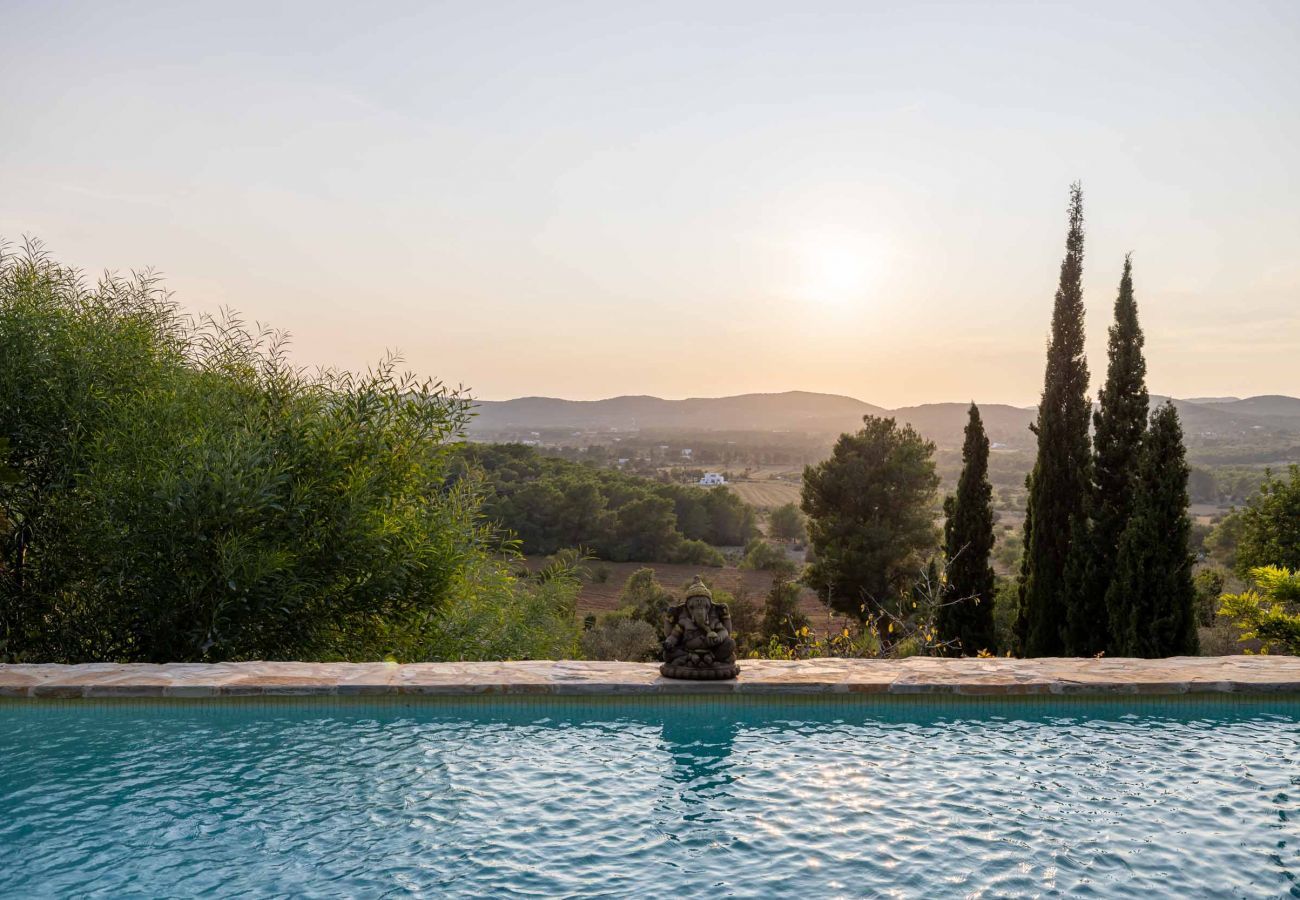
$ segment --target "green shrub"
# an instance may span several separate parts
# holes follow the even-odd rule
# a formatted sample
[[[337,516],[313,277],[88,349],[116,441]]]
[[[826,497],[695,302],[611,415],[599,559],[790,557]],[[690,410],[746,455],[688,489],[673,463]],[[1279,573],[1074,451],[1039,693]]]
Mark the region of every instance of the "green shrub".
[[[771,544],[759,538],[755,538],[745,547],[745,554],[739,567],[746,569],[785,572],[793,572],[795,566],[788,558],[782,548]]]
[[[575,636],[558,637],[551,627],[569,586],[515,583],[505,565],[488,556],[495,543],[479,517],[477,487],[471,479],[449,480],[451,452],[469,416],[469,399],[434,383],[399,375],[390,359],[362,377],[333,371],[310,375],[289,364],[280,335],[248,329],[236,319],[191,321],[149,277],[107,278],[92,288],[30,246],[24,255],[0,251],[0,430],[15,477],[0,485],[0,518],[6,525],[0,560],[0,658],[52,661],[203,661],[264,658],[353,659],[392,656],[489,658],[488,651],[446,643],[470,614],[494,614],[509,627],[491,638],[494,654],[516,656],[572,652]]]
[[[723,567],[726,561],[722,553],[707,543],[697,540],[686,540],[681,542],[674,556],[673,562],[680,564],[701,565],[711,567]]]
[[[583,656],[588,659],[639,662],[653,659],[659,653],[659,642],[655,629],[647,623],[638,619],[616,617],[606,621],[602,621],[582,635],[581,646]]]
[[[1300,572],[1274,566],[1252,568],[1249,573],[1255,587],[1238,594],[1225,594],[1221,599],[1219,615],[1233,623],[1240,633],[1240,641],[1258,640],[1263,652],[1278,651],[1292,655],[1300,655]]]

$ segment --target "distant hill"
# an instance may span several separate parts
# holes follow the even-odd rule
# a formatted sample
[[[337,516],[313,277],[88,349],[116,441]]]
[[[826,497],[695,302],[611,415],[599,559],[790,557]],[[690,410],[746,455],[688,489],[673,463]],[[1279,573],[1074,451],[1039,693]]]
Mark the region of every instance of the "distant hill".
[[[699,432],[796,432],[833,435],[856,428],[864,415],[890,415],[913,427],[942,446],[959,446],[966,421],[967,403],[935,403],[890,410],[845,396],[795,391],[781,393],[740,395],[731,397],[670,400],[649,396],[625,396],[595,401],[576,401],[535,396],[505,401],[479,401],[470,435],[513,440],[532,432],[567,430],[599,431],[664,430]],[[1196,401],[1174,400],[1190,443],[1230,441],[1271,436],[1300,436],[1300,398],[1272,395],[1247,398],[1202,398]],[[1013,446],[1033,446],[1029,429],[1036,409],[984,403],[979,407],[991,440]],[[1152,395],[1152,406],[1168,398]]]
[[[837,432],[853,427],[865,414],[882,415],[885,409],[845,396],[793,391],[775,394],[750,394],[720,398],[693,398],[673,401],[649,396],[625,396],[595,401],[579,401],[534,397],[503,401],[479,401],[471,432],[558,428],[609,430],[660,429],[703,431],[758,431],[791,430],[811,432]]]

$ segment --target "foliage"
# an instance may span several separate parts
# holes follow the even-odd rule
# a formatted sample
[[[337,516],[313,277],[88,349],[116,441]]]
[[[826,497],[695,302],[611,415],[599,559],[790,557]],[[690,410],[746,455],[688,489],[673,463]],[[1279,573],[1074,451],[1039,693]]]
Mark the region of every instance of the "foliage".
[[[484,514],[517,536],[525,554],[550,554],[562,548],[582,545],[599,558],[616,561],[672,562],[716,566],[725,564],[722,555],[707,545],[741,546],[757,533],[755,513],[730,491],[661,483],[618,472],[542,455],[531,447],[518,444],[471,444],[460,449],[455,477],[482,481],[486,486]]]
[[[803,515],[795,503],[787,503],[772,510],[768,519],[768,529],[770,536],[774,538],[799,542],[806,540],[807,534],[806,522]]]
[[[955,496],[950,496],[945,504],[946,517],[944,531],[947,580],[944,596],[946,601],[938,611],[936,626],[941,640],[952,644],[958,653],[972,654],[982,649],[994,654],[997,647],[993,619],[994,572],[988,563],[994,545],[992,491],[987,475],[989,444],[977,406],[971,403],[963,450],[963,466]]]
[[[1121,540],[1116,568],[1107,597],[1107,608],[1116,612],[1111,628],[1115,655],[1155,658],[1197,653],[1195,590],[1192,578],[1192,558],[1188,548],[1190,521],[1187,514],[1187,468],[1177,411],[1167,402],[1152,415],[1150,428],[1144,440],[1137,474],[1131,515]]]
[[[755,538],[746,546],[744,556],[739,567],[746,569],[793,572],[795,567],[782,548],[769,543],[760,538]]]
[[[594,627],[582,634],[581,641],[582,654],[586,659],[640,662],[654,659],[659,650],[659,642],[655,629],[643,620],[614,616],[598,622]]]
[[[653,568],[643,567],[635,571],[626,581],[619,597],[619,607],[632,617],[648,624],[654,628],[660,640],[664,638],[663,629],[665,617],[674,596],[657,581]]]
[[[1084,312],[1081,282],[1084,240],[1081,187],[1076,183],[1071,190],[1066,248],[1055,299],[1043,392],[1034,429],[1038,443],[1037,458],[1029,478],[1021,585],[1019,632],[1024,656],[1061,656],[1067,649],[1065,628],[1072,597],[1083,581],[1088,524],[1088,498],[1092,466],[1089,436],[1091,405],[1087,396],[1089,377],[1084,351]]]
[[[1244,529],[1244,519],[1240,510],[1234,510],[1212,527],[1204,542],[1208,555],[1218,563],[1232,570],[1237,570],[1236,562],[1237,548]]]
[[[159,661],[270,658],[370,658],[417,652],[444,632],[440,617],[450,601],[504,608],[517,601],[551,604],[559,587],[519,586],[487,555],[491,537],[481,523],[473,480],[447,482],[451,448],[468,419],[470,403],[457,392],[397,374],[392,359],[361,377],[332,371],[309,375],[288,364],[281,335],[246,328],[237,318],[190,320],[147,274],[128,279],[107,276],[92,288],[31,245],[24,254],[0,254],[0,428],[17,481],[0,487],[0,509],[7,524],[0,581],[0,639],[9,658],[51,661],[122,660]]]
[[[751,598],[747,591],[738,590],[736,594],[722,597],[727,602],[733,625],[732,636],[736,642],[738,655],[746,655],[759,644],[766,641],[761,635],[763,610]]]
[[[938,482],[933,460],[934,444],[921,438],[910,425],[899,429],[894,419],[865,416],[862,430],[840,436],[829,459],[805,469],[802,508],[809,517],[809,532],[815,558],[805,579],[834,609],[865,619],[898,607],[913,573],[937,541],[930,508]]]
[[[1239,594],[1225,594],[1221,600],[1219,615],[1230,620],[1239,631],[1241,641],[1259,640],[1263,652],[1279,651],[1293,655],[1300,655],[1300,572],[1276,566],[1261,566],[1250,570],[1249,575],[1255,586]]]
[[[705,566],[715,568],[723,567],[726,563],[726,557],[716,548],[701,540],[692,540],[688,539],[681,542],[671,561],[680,564]]]
[[[776,641],[789,646],[795,645],[801,632],[806,631],[810,623],[807,617],[799,608],[800,589],[797,583],[778,576],[773,579],[771,588],[766,596],[763,609],[763,616],[760,628],[762,637],[766,642]]]
[[[399,638],[406,637],[394,654],[400,660],[456,660],[479,661],[522,659],[571,659],[578,654],[579,627],[575,619],[576,600],[580,585],[576,572],[556,570],[529,578],[513,577],[505,566],[492,559],[477,559],[456,576],[444,606],[430,614],[423,614],[415,627],[397,629]]]
[[[1202,627],[1214,626],[1219,600],[1226,587],[1227,573],[1222,569],[1215,567],[1206,567],[1197,572],[1193,578],[1197,624]]]
[[[1109,362],[1106,382],[1099,394],[1099,408],[1094,414],[1094,476],[1089,559],[1085,579],[1068,614],[1068,642],[1071,655],[1090,656],[1114,648],[1109,622],[1122,620],[1128,599],[1119,593],[1110,596],[1120,607],[1107,608],[1109,586],[1118,561],[1120,541],[1132,513],[1135,490],[1134,480],[1148,417],[1149,399],[1145,381],[1144,337],[1139,323],[1133,289],[1131,256],[1126,256],[1109,335]]]
[[[1016,640],[1015,628],[1019,602],[1019,586],[1016,578],[998,578],[993,604],[993,616],[996,646],[1000,648],[1014,647]]]
[[[1240,512],[1240,528],[1236,550],[1235,567],[1243,576],[1257,568],[1268,566],[1278,566],[1293,570],[1300,570],[1300,466],[1292,465],[1289,469],[1289,479],[1277,478],[1270,473],[1257,492]]]

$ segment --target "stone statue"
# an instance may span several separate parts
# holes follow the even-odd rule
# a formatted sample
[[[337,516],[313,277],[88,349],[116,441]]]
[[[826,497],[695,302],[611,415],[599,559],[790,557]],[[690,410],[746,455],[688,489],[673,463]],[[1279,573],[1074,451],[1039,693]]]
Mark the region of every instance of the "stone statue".
[[[710,592],[698,575],[687,589],[683,601],[674,603],[669,607],[664,629],[666,637],[663,643],[664,661],[660,668],[663,677],[706,680],[735,678],[739,671],[735,658],[736,648],[729,611],[726,605],[714,602]]]

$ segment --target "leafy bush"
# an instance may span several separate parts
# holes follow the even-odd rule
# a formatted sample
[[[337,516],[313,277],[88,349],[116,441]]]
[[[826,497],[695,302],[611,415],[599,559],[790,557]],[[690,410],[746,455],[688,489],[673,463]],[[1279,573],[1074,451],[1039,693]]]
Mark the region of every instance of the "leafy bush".
[[[582,635],[581,646],[583,656],[588,659],[640,662],[653,659],[659,651],[659,642],[655,629],[644,621],[622,617],[615,617],[608,621],[600,622]]]
[[[726,559],[720,551],[705,542],[697,540],[685,540],[680,545],[672,561],[681,564],[701,565],[711,567],[721,567],[725,565]]]
[[[0,659],[154,661],[301,658],[332,659],[476,655],[446,643],[469,611],[492,611],[515,628],[490,651],[505,656],[564,652],[549,623],[561,606],[565,585],[518,584],[488,553],[494,542],[479,517],[475,483],[448,479],[452,448],[469,416],[469,400],[453,390],[397,374],[391,359],[361,377],[339,372],[304,373],[286,361],[282,336],[245,327],[237,318],[194,321],[184,316],[152,277],[105,278],[92,288],[31,245],[23,255],[0,250],[0,432],[14,476],[0,483],[0,518],[6,525],[0,554]]]
[[[619,606],[630,616],[646,623],[655,629],[659,640],[663,639],[662,629],[668,608],[674,597],[656,580],[654,570],[644,566],[629,576],[619,597]]]
[[[1225,594],[1221,600],[1219,615],[1232,621],[1239,631],[1241,641],[1258,640],[1265,652],[1276,650],[1293,655],[1300,655],[1300,572],[1273,566],[1252,568],[1250,575],[1255,584],[1254,588],[1238,594]]]
[[[571,659],[578,654],[580,629],[575,616],[576,597],[581,586],[573,573],[523,579],[510,576],[504,567],[490,560],[480,560],[460,572],[443,607],[398,632],[407,639],[399,644],[399,658],[417,660],[455,660],[478,661],[521,659]]]
[[[793,572],[795,566],[787,557],[784,550],[759,538],[755,538],[745,547],[745,554],[740,566],[745,569],[787,572]]]
[[[796,645],[800,634],[807,631],[810,623],[808,618],[799,608],[800,589],[798,584],[778,577],[773,580],[771,589],[765,599],[761,629],[762,637],[768,641],[775,641],[788,646]]]

